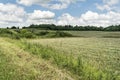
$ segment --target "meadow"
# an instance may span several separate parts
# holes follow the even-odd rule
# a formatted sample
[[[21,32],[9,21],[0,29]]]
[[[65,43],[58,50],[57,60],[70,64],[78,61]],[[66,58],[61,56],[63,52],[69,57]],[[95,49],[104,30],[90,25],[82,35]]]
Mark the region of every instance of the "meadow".
[[[112,38],[113,39],[109,38],[58,38],[54,39],[40,39],[30,40],[28,41],[32,44],[38,44],[42,46],[48,48],[52,48],[50,49],[57,51],[54,53],[58,53],[64,55],[62,54],[69,56],[67,57],[71,56],[76,59],[80,57],[82,61],[82,63],[87,65],[87,67],[91,67],[96,70],[101,71],[106,74],[110,74],[109,73],[113,75],[113,76],[116,75],[114,76],[120,75],[120,48],[119,43],[120,45],[120,39]],[[86,72],[90,70],[92,73],[91,69],[88,69]],[[97,77],[96,80],[98,79],[99,80]],[[94,70],[93,71],[95,74]],[[92,74],[91,72],[90,74]],[[88,73],[87,75],[89,75]],[[108,77],[107,75],[106,77]],[[112,80],[112,78],[110,79]]]
[[[74,36],[82,37],[87,38],[91,37],[96,38],[120,38],[120,32],[118,31],[64,31],[71,34]]]
[[[59,32],[59,34],[53,31],[48,32],[44,31],[43,32],[39,31],[33,34],[30,32],[21,31],[20,38],[16,40],[16,35],[18,35],[18,33],[14,31],[12,31],[13,33],[9,32],[11,33],[10,35],[6,34],[1,36],[0,41],[0,80],[120,80],[120,37],[120,32],[113,32],[93,31],[62,31],[65,33]],[[23,33],[30,33],[34,37],[37,35],[41,35],[42,33],[42,37],[31,38],[30,39],[23,35],[21,35]],[[13,38],[10,38],[12,33]],[[28,34],[27,37],[31,37]]]

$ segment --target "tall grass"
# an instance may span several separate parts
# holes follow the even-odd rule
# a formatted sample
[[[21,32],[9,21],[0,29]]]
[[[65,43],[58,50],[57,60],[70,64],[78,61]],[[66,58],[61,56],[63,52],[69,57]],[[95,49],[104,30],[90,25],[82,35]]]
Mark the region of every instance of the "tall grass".
[[[3,49],[2,51],[0,47],[0,80],[30,80],[34,79],[35,76],[32,74],[32,72],[23,68],[22,68],[19,66],[13,63],[15,62],[11,60],[14,60],[12,59],[14,58],[8,55],[6,55],[6,53]]]
[[[46,47],[41,45],[38,43],[32,43],[25,41],[21,42],[25,45],[25,50],[30,51],[31,53],[40,57],[51,62],[56,65],[60,68],[61,68],[65,69],[69,71],[73,74],[78,76],[78,79],[85,80],[118,80],[119,78],[119,76],[112,73],[102,71],[91,66],[83,61],[80,55],[78,55],[80,56],[76,58],[75,56],[74,58],[72,54],[70,55],[69,56],[60,52],[58,53],[57,51],[50,47]]]
[[[1,41],[0,46],[0,80],[72,80],[72,77],[68,74],[65,72],[63,72],[57,68],[50,64],[44,60],[36,56],[29,53],[29,52],[22,50],[25,49],[19,46],[24,46],[17,40],[5,38],[0,38],[0,43]]]
[[[37,55],[42,58],[48,60],[52,60],[53,62],[51,63],[55,63],[57,66],[68,69],[74,72],[75,74],[76,72],[78,69],[78,68],[82,68],[81,65],[82,67],[82,63],[80,58],[75,59],[72,55],[69,57],[67,55],[59,53],[55,53],[57,52],[53,49],[49,47],[44,47],[38,44],[34,44],[26,42],[23,43],[26,45],[25,50],[27,50],[31,52],[33,54]],[[79,66],[80,67],[75,67],[75,66]],[[78,71],[77,74],[79,74]]]
[[[39,39],[29,40],[29,42],[35,43],[39,43],[41,45],[47,47],[47,46],[51,47],[57,51],[58,52],[60,52],[68,55],[72,54],[74,57],[78,57],[80,55],[82,57],[83,61],[87,62],[91,65],[98,69],[100,69],[104,71],[109,71],[115,73],[117,72],[118,73],[120,69],[120,44],[119,46],[120,42],[120,39],[112,38],[113,39],[109,38],[55,38],[53,39]]]

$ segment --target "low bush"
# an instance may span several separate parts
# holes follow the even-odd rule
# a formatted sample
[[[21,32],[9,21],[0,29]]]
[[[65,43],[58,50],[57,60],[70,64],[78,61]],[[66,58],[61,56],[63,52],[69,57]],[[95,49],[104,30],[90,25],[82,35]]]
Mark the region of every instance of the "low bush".
[[[54,31],[50,32],[40,32],[45,35],[42,36],[49,38],[53,38],[66,37],[75,37],[71,34],[66,32],[58,31]]]
[[[4,29],[0,29],[0,36],[3,37],[8,37],[14,39],[27,38],[37,38],[35,37],[37,36],[32,33],[30,31],[21,29],[22,30],[16,30]]]
[[[23,29],[13,29],[15,30],[11,29],[0,29],[0,36],[3,37],[8,37],[14,39],[27,38],[31,39],[34,38],[40,37],[49,38],[53,38],[66,37],[73,37],[73,35],[69,33],[60,31],[44,31],[36,32],[32,30],[31,32],[31,30]]]

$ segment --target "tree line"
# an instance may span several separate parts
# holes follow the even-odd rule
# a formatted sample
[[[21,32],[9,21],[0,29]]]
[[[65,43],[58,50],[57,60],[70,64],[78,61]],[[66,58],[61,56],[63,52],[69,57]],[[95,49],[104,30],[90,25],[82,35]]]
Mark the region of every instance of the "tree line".
[[[74,31],[120,31],[120,25],[112,25],[107,27],[103,27],[91,26],[79,26],[75,25],[77,26],[67,25],[63,26],[59,25],[49,24],[38,24],[40,25],[31,24],[30,26],[26,27],[21,27],[24,29],[35,29],[48,30],[67,30],[71,31],[69,30]],[[10,28],[12,29],[19,29],[19,27],[17,27],[13,26],[13,27]]]

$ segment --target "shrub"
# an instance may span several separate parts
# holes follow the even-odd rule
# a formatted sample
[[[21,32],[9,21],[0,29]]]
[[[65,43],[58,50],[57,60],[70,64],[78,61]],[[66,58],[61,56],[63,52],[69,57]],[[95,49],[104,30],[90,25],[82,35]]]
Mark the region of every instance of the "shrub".
[[[20,36],[23,38],[35,38],[35,35],[29,31],[25,29],[22,29],[20,32]]]

